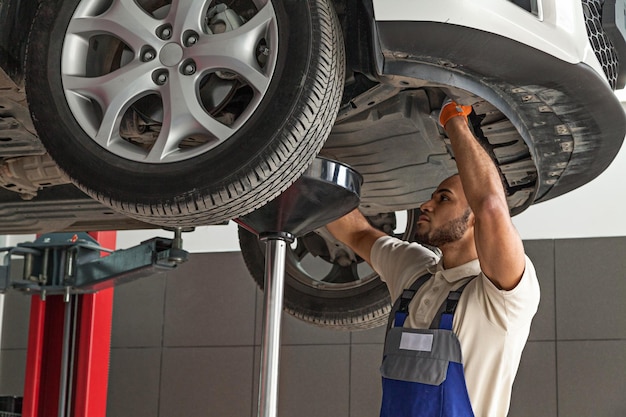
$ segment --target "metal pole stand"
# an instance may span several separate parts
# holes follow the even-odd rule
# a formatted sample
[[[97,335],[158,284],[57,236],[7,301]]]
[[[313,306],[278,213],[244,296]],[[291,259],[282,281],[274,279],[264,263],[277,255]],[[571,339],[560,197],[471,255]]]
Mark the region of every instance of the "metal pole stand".
[[[256,234],[266,245],[263,325],[258,406],[258,417],[276,417],[278,405],[278,384],[280,345],[280,336],[283,300],[286,248],[296,238],[317,229],[346,214],[358,206],[362,177],[348,166],[323,158],[317,158],[301,178],[278,197],[259,209],[235,221],[248,230]]]
[[[260,239],[266,243],[266,260],[263,317],[262,340],[259,391],[259,416],[275,416],[277,408],[280,339],[284,286],[284,270],[286,251],[286,246],[295,240],[293,235],[276,233],[259,236]]]

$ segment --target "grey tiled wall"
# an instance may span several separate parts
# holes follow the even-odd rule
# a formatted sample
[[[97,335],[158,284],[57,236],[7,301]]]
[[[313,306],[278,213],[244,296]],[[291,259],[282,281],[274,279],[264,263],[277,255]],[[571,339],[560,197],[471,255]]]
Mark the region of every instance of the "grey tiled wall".
[[[249,276],[239,253],[192,254],[191,261],[170,273],[123,285],[116,289],[108,403],[108,417],[255,417],[258,385],[262,296]],[[514,386],[510,417],[624,417],[626,411],[626,238],[526,241],[525,246],[538,271],[542,292],[542,299]],[[376,417],[380,401],[378,366],[382,349],[383,329],[355,332],[338,332],[309,326],[285,314],[281,358],[279,415],[283,417]],[[22,395],[29,298],[12,293],[7,296],[0,359],[0,395]]]

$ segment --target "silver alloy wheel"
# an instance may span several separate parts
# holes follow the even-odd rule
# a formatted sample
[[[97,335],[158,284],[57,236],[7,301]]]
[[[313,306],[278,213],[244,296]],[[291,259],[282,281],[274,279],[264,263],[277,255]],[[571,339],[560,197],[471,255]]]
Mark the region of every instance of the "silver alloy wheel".
[[[254,0],[238,11],[221,4],[214,7],[211,0],[187,2],[173,1],[168,5],[150,5],[149,1],[117,0],[83,0],[79,4],[68,26],[62,51],[61,73],[65,97],[75,119],[90,138],[112,154],[137,162],[159,164],[185,160],[207,152],[228,140],[250,118],[266,93],[275,69],[278,52],[278,27],[273,6],[269,0]]]
[[[190,6],[179,10],[179,0],[51,0],[40,3],[29,35],[25,83],[35,127],[46,150],[76,186],[95,199],[144,222],[167,226],[192,226],[214,224],[250,213],[281,193],[300,176],[320,150],[332,128],[340,105],[345,77],[345,53],[340,23],[330,0],[267,0],[263,4],[250,0],[230,0],[226,3],[198,5],[195,0],[184,1]],[[256,63],[264,76],[253,77]],[[146,45],[146,37],[155,43]]]

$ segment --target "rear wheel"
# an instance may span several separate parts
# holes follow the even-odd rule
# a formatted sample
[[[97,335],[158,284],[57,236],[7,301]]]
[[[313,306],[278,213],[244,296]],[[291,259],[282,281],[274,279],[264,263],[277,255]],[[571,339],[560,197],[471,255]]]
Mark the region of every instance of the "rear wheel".
[[[390,296],[386,285],[367,263],[353,253],[349,248],[337,241],[323,228],[296,239],[287,249],[285,272],[284,308],[291,315],[306,322],[323,327],[341,330],[356,330],[374,328],[385,324],[391,308]],[[251,274],[262,290],[264,281],[265,244],[259,241],[257,236],[239,227],[239,238],[242,255]],[[406,212],[382,214],[368,217],[369,222],[381,230],[405,240],[413,240],[416,210],[411,210]]]
[[[187,225],[215,223],[244,215],[273,198],[295,181],[317,154],[333,125],[343,88],[344,53],[340,27],[330,0],[239,0],[215,4],[211,1],[173,2],[166,0],[62,0],[41,2],[30,36],[27,58],[27,92],[38,133],[51,156],[79,187],[96,199],[141,220],[163,225]]]

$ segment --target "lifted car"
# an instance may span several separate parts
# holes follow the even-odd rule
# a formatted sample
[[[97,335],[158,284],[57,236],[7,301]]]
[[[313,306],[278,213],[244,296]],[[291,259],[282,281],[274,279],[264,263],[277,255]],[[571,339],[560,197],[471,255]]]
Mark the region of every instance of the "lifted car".
[[[0,186],[0,232],[6,234],[56,231],[211,225],[245,215],[286,190],[318,154],[347,163],[364,177],[360,210],[379,228],[411,240],[415,210],[444,178],[456,172],[453,154],[435,116],[446,96],[474,108],[469,120],[476,135],[492,156],[501,173],[512,214],[575,189],[597,177],[615,158],[626,132],[626,115],[612,91],[626,84],[625,0],[503,0],[418,2],[407,0],[177,0],[74,0],[28,1],[0,1]],[[366,328],[381,324],[390,308],[385,286],[350,250],[321,230],[298,239],[289,252],[285,300],[287,310],[306,321],[337,328]],[[242,229],[240,236],[243,255],[257,281],[262,285],[263,247]],[[395,213],[406,213],[404,226],[398,226]]]

